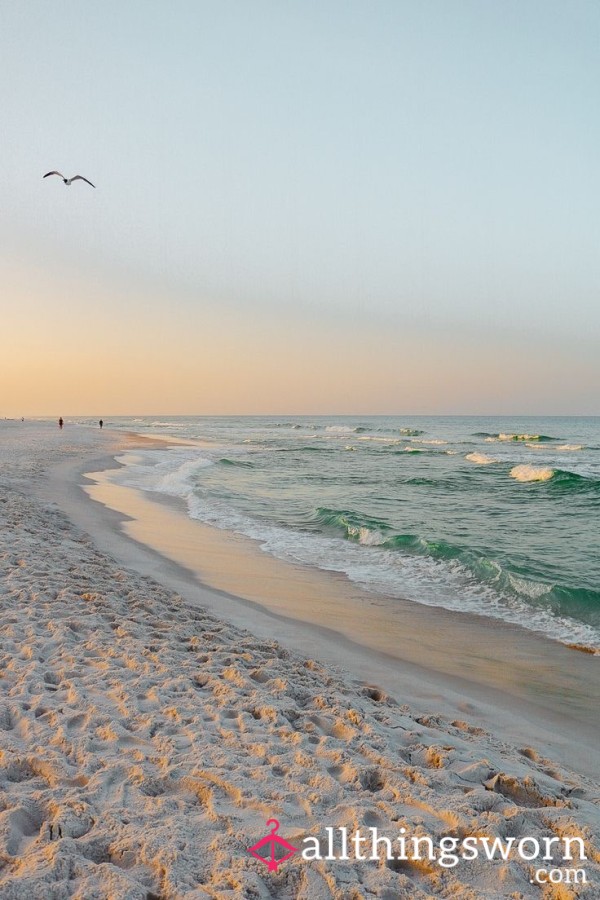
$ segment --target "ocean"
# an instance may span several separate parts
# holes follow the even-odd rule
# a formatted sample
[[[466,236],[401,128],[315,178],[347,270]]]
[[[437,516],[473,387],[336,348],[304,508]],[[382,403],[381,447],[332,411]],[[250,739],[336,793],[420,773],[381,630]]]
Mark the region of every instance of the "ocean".
[[[142,490],[182,498],[191,518],[256,539],[264,552],[286,560],[341,573],[370,592],[508,621],[561,641],[600,650],[600,417],[311,417],[156,417],[106,419],[104,427],[195,440],[199,445],[134,451],[120,458],[125,463],[113,480]]]

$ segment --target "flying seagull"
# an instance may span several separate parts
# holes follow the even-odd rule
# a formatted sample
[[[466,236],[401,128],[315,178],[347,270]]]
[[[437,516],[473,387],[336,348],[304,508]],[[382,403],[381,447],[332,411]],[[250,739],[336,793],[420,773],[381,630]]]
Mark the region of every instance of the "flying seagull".
[[[56,175],[60,177],[66,185],[71,185],[73,181],[78,180],[82,180],[90,185],[95,188],[95,186],[86,178],[80,175],[73,176],[72,178],[65,178],[60,172],[56,171],[52,171],[45,174],[42,178],[45,178],[51,175]]]

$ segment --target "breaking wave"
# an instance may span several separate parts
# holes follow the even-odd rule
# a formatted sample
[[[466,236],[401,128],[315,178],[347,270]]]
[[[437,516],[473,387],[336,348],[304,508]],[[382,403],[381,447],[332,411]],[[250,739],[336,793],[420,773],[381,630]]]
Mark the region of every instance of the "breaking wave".
[[[553,486],[563,489],[582,490],[590,490],[600,489],[600,479],[590,476],[551,467],[540,467],[524,464],[513,466],[510,472],[510,476],[520,482],[552,482]]]
[[[488,465],[493,464],[498,462],[498,460],[485,454],[477,452],[473,452],[466,455],[465,459],[471,462],[481,465]]]
[[[600,606],[600,590],[546,581],[511,566],[476,550],[443,540],[433,540],[416,533],[396,534],[387,521],[349,509],[317,508],[312,523],[320,530],[330,531],[353,543],[384,553],[398,553],[400,557],[428,559],[436,566],[442,565],[443,569],[433,568],[429,574],[442,582],[447,577],[451,583],[455,578],[462,579],[469,592],[493,588],[501,608],[508,612],[511,599],[521,601],[531,615],[532,607],[528,604],[534,604],[540,613],[552,620],[576,615],[583,621],[593,622]],[[508,602],[508,610],[502,605]]]
[[[496,441],[507,442],[553,442],[561,439],[547,435],[541,434],[513,433],[499,433],[477,432],[472,436],[481,437],[490,442]]]
[[[525,464],[521,464],[512,468],[510,472],[511,477],[520,482],[547,481],[554,477],[556,470],[548,467],[537,467]]]

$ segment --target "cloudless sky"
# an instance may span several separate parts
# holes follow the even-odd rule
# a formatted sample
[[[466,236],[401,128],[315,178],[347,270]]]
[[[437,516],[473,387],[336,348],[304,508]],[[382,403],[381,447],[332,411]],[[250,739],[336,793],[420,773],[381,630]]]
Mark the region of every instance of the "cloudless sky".
[[[205,413],[600,413],[600,103],[600,6],[593,1],[349,0],[124,0],[0,0],[0,301],[1,307],[0,416],[28,414]],[[96,189],[41,176],[54,169],[91,178]]]

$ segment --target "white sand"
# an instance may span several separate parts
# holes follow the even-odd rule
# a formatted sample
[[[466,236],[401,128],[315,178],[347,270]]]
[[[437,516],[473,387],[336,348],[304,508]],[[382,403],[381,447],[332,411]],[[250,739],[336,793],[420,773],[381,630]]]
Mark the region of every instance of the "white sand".
[[[156,581],[120,565],[56,509],[38,498],[48,467],[61,459],[108,451],[115,437],[95,430],[0,422],[0,691],[0,897],[48,900],[63,898],[307,898],[475,898],[600,897],[600,816],[597,787],[590,779],[548,758],[545,746],[512,746],[504,737],[454,716],[440,683],[437,714],[431,715],[341,670],[326,667],[223,621],[187,602]],[[535,865],[513,857],[509,862],[463,861],[455,869],[442,869],[436,862],[304,861],[297,855],[274,873],[247,853],[273,815],[281,821],[281,834],[298,847],[307,834],[325,839],[325,827],[378,828],[380,835],[397,836],[400,827],[438,839],[443,836],[581,836],[586,844],[588,888],[576,891],[530,884]]]

